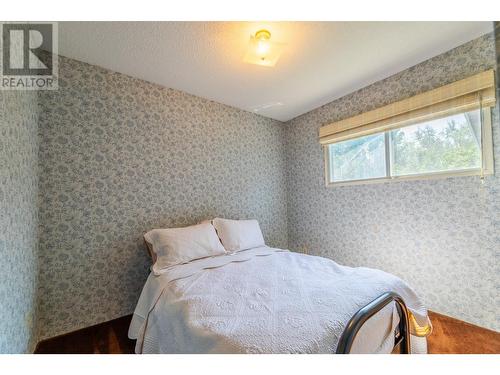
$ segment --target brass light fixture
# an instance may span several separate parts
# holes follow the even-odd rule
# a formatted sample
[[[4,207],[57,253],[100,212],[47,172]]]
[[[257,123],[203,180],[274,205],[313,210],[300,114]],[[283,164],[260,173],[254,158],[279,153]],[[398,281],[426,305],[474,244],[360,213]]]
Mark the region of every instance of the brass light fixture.
[[[276,63],[280,56],[284,46],[282,43],[271,42],[271,32],[265,29],[261,29],[255,33],[255,35],[250,37],[249,45],[243,61],[247,63],[270,67],[273,67]]]

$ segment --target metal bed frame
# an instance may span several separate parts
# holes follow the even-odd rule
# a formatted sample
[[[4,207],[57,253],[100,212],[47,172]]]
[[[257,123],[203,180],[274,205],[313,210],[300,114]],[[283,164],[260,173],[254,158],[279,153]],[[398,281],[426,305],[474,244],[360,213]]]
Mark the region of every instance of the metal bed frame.
[[[391,302],[395,302],[400,319],[398,328],[395,332],[394,348],[399,344],[400,354],[411,354],[410,343],[409,312],[401,296],[393,292],[386,292],[362,308],[350,319],[339,341],[336,352],[338,354],[349,354],[357,334],[365,322]]]

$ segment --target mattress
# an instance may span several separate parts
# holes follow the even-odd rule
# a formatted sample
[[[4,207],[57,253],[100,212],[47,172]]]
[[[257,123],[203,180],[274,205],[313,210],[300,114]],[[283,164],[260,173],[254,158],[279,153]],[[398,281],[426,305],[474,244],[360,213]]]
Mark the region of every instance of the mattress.
[[[407,284],[397,277],[379,270],[360,267],[356,268],[341,266],[329,259],[266,247],[261,247],[234,254],[196,260],[189,263],[172,267],[157,274],[150,274],[139,299],[129,330],[129,338],[137,340],[135,353],[335,353],[338,341],[347,323],[354,313],[384,292],[393,291],[401,295],[415,318],[415,323],[421,326],[428,324],[427,311],[416,294]],[[399,322],[399,317],[393,303],[388,305],[368,321],[361,329],[350,352],[357,353],[391,353],[394,343],[394,332]],[[412,336],[412,353],[426,353],[426,338]]]

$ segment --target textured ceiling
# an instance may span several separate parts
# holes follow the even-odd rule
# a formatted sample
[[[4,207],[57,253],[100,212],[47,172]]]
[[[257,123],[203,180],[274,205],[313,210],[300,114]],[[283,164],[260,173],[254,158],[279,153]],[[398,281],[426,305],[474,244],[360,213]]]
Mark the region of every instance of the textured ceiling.
[[[286,121],[344,95],[471,40],[493,30],[490,22],[238,22],[61,22],[59,26],[59,54],[212,100],[279,120]],[[285,51],[274,68],[246,64],[242,61],[250,36],[263,26],[271,31],[273,41],[286,43]]]

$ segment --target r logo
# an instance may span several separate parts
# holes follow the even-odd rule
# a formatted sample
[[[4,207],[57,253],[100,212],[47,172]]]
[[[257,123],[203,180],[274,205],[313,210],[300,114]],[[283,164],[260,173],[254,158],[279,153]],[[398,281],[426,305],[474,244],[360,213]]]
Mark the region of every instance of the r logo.
[[[58,86],[58,28],[56,22],[21,23],[17,22],[0,22],[0,90],[56,90]]]
[[[2,72],[3,76],[47,76],[53,74],[53,57],[51,52],[53,51],[53,25],[49,23],[38,24],[4,23],[2,28]]]

